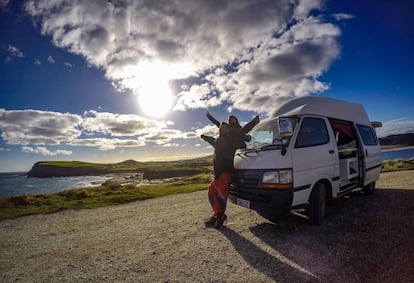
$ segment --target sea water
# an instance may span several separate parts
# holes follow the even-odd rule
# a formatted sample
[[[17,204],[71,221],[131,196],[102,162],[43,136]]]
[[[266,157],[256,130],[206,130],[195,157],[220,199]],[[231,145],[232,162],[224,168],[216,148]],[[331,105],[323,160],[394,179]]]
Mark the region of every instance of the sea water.
[[[46,194],[53,193],[69,189],[89,187],[94,186],[98,186],[111,178],[107,176],[87,176],[65,177],[39,178],[27,178],[24,173],[0,173],[0,196],[6,196],[26,194]]]
[[[381,152],[381,156],[383,161],[398,159],[408,160],[414,158],[414,147],[409,147],[411,148],[395,149],[385,150]]]

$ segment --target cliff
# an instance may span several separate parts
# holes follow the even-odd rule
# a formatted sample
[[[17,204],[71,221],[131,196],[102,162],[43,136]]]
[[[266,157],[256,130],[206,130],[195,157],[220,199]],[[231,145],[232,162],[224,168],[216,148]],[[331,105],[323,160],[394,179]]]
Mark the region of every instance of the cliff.
[[[406,134],[392,135],[382,138],[379,139],[381,145],[386,146],[391,145],[395,145],[410,146],[414,145],[414,133],[410,133]]]
[[[144,178],[149,179],[154,179],[187,176],[209,171],[208,166],[211,166],[211,157],[188,160],[165,162],[139,162],[132,160],[127,160],[119,163],[107,164],[82,162],[78,161],[46,161],[36,162],[31,169],[26,175],[29,177],[45,178],[52,177],[62,177],[79,176],[98,175],[124,173],[144,173]]]
[[[96,175],[100,175],[114,173],[117,171],[107,168],[103,168],[87,166],[71,167],[60,166],[54,165],[49,165],[43,162],[37,162],[31,169],[27,174],[28,177],[49,178],[47,177],[60,177],[79,176]],[[131,172],[135,172],[133,169]],[[127,172],[129,171],[121,171],[123,172]]]

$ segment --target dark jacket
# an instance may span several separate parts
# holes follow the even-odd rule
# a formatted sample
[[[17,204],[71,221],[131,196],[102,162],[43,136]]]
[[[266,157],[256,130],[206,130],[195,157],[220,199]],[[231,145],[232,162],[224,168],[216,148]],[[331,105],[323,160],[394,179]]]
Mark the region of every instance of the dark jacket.
[[[238,123],[238,119],[234,116],[230,116],[229,118],[232,117],[237,120],[237,124],[235,125],[230,124],[230,135],[233,143],[236,148],[246,148],[246,146],[245,142],[249,142],[251,137],[247,134],[258,122],[258,118],[256,118],[256,117],[244,126],[243,127]],[[208,119],[212,122],[218,127],[220,127],[220,122],[214,118],[211,114],[207,113],[206,115]]]
[[[214,154],[213,163],[214,177],[217,178],[224,172],[233,173],[234,169],[233,163],[234,153],[236,149],[230,135],[228,133],[227,135],[223,135],[216,138],[204,135],[201,135],[201,138],[212,145],[214,148]]]

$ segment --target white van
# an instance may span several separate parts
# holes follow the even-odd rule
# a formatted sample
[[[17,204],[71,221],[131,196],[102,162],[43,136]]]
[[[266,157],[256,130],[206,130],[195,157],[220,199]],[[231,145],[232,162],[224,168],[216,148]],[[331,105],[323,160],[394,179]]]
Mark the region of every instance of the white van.
[[[251,139],[246,148],[237,151],[234,159],[235,173],[230,189],[229,199],[234,203],[255,210],[261,215],[271,220],[276,220],[279,216],[289,214],[292,210],[306,208],[310,223],[318,225],[323,222],[327,200],[340,197],[357,188],[361,188],[368,194],[373,193],[382,168],[379,143],[374,129],[362,105],[324,97],[301,97],[288,102],[275,111],[271,118],[256,125],[250,133]],[[375,126],[380,126],[380,122],[375,122]]]

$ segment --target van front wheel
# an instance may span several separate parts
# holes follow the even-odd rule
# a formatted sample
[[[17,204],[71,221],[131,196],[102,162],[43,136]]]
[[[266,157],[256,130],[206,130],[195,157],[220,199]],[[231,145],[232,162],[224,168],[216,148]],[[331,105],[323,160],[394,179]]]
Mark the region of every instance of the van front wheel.
[[[363,187],[363,192],[366,194],[370,194],[374,193],[375,189],[375,182],[373,182]]]
[[[309,200],[308,213],[309,218],[309,222],[314,225],[318,225],[322,224],[325,217],[326,211],[326,186],[322,183],[317,183],[313,189]]]

